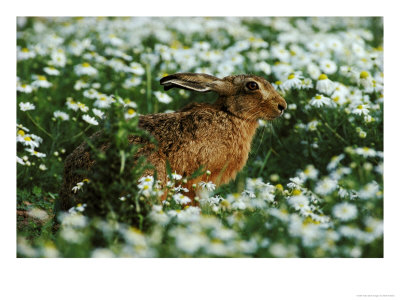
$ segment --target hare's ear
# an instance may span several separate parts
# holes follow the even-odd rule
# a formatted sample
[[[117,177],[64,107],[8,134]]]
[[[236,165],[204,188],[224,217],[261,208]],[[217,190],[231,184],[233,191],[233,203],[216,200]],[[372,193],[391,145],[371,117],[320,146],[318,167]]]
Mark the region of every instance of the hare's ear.
[[[168,90],[172,88],[178,88],[200,92],[205,92],[214,91],[222,95],[226,89],[226,82],[216,77],[207,74],[193,73],[177,73],[162,78],[159,83],[164,86],[164,90]]]

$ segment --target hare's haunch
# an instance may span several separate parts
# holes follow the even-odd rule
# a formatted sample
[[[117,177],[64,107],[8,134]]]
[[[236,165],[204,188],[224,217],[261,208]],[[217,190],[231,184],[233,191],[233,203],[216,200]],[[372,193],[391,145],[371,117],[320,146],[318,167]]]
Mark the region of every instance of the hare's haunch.
[[[139,116],[139,127],[148,131],[158,142],[157,149],[153,144],[146,145],[141,149],[141,153],[156,169],[158,178],[164,184],[168,180],[165,167],[167,160],[173,171],[184,176],[189,176],[201,166],[212,172],[208,179],[219,185],[227,182],[234,178],[246,163],[250,149],[252,139],[258,126],[258,119],[272,120],[282,115],[287,106],[286,102],[264,78],[252,75],[243,75],[229,76],[222,79],[206,74],[186,73],[178,73],[164,77],[160,81],[165,90],[180,88],[200,92],[215,92],[220,96],[214,104],[194,103],[175,113],[163,113]],[[60,207],[65,210],[76,204],[77,200],[72,192],[72,187],[83,179],[76,171],[80,169],[89,169],[94,162],[90,157],[84,142],[70,154],[65,161],[64,180],[60,200]],[[195,183],[206,180],[205,174],[187,183],[187,187],[191,187]],[[131,136],[130,143],[137,142],[136,136]],[[102,133],[94,133],[93,139]]]

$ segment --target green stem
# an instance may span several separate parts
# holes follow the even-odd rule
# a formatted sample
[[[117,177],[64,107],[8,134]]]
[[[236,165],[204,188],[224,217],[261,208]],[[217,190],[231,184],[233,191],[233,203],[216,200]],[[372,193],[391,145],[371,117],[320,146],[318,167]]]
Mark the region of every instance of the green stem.
[[[271,154],[273,149],[271,147],[270,149],[265,157],[265,158],[261,167],[258,173],[258,177],[260,176],[262,172],[265,167],[266,164]]]
[[[29,113],[28,111],[27,114],[28,117],[37,128],[43,132],[52,139],[53,139],[52,135],[49,133],[35,121]]]
[[[150,64],[146,64],[146,94],[148,110],[148,113],[153,113],[152,97],[151,90],[152,89],[151,84],[151,75]],[[154,112],[157,112],[158,108],[157,106],[157,102],[155,102],[154,108]]]
[[[329,129],[334,135],[344,143],[347,145],[348,145],[348,142],[335,131],[328,123],[318,111],[317,113],[318,115],[323,122],[323,125],[325,125],[325,127]]]
[[[61,144],[67,141],[72,141],[84,134],[87,130],[88,132],[89,127],[90,129],[92,125],[88,125],[84,130],[77,134],[72,137],[62,141],[59,143]]]

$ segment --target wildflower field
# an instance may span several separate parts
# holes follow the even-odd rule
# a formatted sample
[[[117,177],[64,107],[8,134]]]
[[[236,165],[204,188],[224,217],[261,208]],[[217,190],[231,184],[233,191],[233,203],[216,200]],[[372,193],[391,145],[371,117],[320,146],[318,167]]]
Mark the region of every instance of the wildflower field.
[[[383,18],[368,17],[350,18],[275,18],[271,17],[239,18],[134,17],[130,18],[19,18],[17,24],[17,257],[383,257]],[[165,92],[158,81],[164,76],[179,72],[207,73],[221,78],[232,74],[255,74],[269,80],[289,105],[282,117],[271,122],[261,120],[245,167],[231,183],[218,187],[208,180],[197,185],[198,197],[191,199],[185,196],[182,186],[186,178],[168,169],[170,183],[162,190],[153,176],[141,177],[147,162],[131,166],[130,159],[138,149],[127,142],[127,134],[145,134],[137,126],[139,115],[175,111],[192,102],[213,102],[217,96],[175,89]],[[67,212],[57,212],[65,159],[76,147],[101,128],[115,146],[110,151],[97,153],[97,163],[82,182],[77,182],[72,192],[80,195],[82,202]],[[168,194],[166,201],[161,200],[165,188]]]

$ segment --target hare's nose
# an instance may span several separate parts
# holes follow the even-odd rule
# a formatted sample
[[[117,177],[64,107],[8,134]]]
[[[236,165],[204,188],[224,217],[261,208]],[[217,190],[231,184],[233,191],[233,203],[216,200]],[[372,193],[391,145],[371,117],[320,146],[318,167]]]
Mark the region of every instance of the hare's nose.
[[[284,111],[285,107],[280,104],[278,104],[278,108],[282,113]]]

